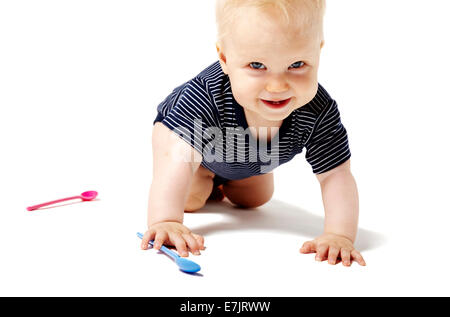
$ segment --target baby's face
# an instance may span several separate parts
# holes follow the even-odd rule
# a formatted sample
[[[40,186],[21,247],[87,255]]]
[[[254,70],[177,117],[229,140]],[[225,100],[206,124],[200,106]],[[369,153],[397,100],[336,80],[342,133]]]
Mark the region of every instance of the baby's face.
[[[316,25],[298,30],[289,30],[279,22],[274,15],[262,13],[254,9],[246,9],[245,14],[238,18],[233,27],[231,34],[225,38],[223,49],[218,44],[217,48],[222,69],[229,77],[234,98],[245,110],[261,120],[278,121],[285,119],[293,111],[311,101],[317,92],[318,84],[317,76],[319,64],[320,53],[323,43],[322,36],[321,21],[317,21]],[[269,105],[262,100],[276,101],[290,99],[285,105]]]

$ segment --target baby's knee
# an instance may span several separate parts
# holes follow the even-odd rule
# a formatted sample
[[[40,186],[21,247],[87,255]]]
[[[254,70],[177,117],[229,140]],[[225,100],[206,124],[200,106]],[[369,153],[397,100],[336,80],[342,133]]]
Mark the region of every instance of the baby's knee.
[[[253,197],[247,197],[243,199],[241,199],[237,201],[230,200],[241,208],[256,208],[261,206],[269,202],[272,197],[272,193],[267,193],[267,195],[261,195]]]
[[[270,199],[266,199],[268,200],[263,200],[252,202],[242,206],[240,207],[247,208],[256,208],[261,206],[267,203]]]

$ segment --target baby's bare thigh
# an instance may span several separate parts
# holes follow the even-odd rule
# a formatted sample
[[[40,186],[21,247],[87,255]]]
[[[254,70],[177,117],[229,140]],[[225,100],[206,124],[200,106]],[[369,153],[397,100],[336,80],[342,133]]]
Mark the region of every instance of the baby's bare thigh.
[[[194,211],[202,208],[205,204],[212,191],[213,187],[213,179],[215,175],[214,173],[201,165],[200,165],[194,174],[185,205],[185,211]]]
[[[266,174],[253,176],[240,180],[231,180],[225,183],[223,187],[225,196],[233,203],[242,207],[251,208],[261,206],[270,200],[274,191],[274,181],[273,172],[271,172]]]

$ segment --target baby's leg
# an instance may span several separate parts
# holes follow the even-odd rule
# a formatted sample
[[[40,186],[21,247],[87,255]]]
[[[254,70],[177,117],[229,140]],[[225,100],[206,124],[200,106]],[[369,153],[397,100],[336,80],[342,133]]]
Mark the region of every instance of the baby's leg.
[[[223,187],[225,196],[233,203],[245,208],[254,208],[263,205],[271,199],[274,191],[274,185],[273,172],[271,172],[266,174],[254,176],[239,180],[231,180],[224,184]]]
[[[213,189],[213,178],[215,175],[214,173],[201,165],[200,165],[195,173],[190,187],[188,196],[186,201],[184,210],[187,212],[191,212],[202,208],[205,204]]]

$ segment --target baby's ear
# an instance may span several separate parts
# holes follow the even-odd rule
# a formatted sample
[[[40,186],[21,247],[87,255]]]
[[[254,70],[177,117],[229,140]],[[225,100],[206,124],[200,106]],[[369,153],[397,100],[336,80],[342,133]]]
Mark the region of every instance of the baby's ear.
[[[320,48],[321,50],[324,45],[324,40],[322,40],[320,44]]]
[[[226,56],[225,56],[223,51],[219,43],[216,43],[216,49],[219,57],[219,61],[221,65],[222,69],[222,70],[225,74],[229,73],[227,71],[226,59]]]

